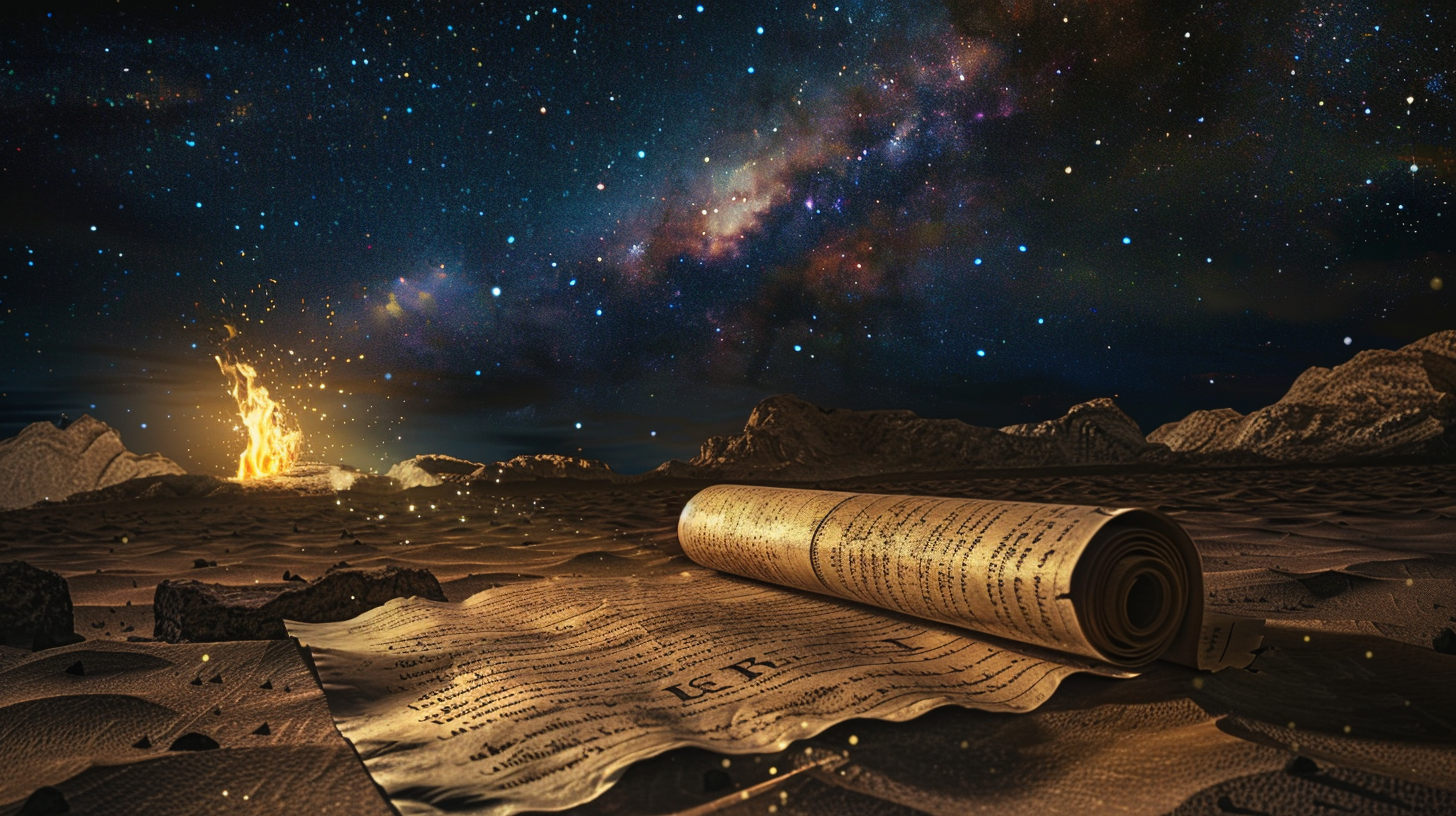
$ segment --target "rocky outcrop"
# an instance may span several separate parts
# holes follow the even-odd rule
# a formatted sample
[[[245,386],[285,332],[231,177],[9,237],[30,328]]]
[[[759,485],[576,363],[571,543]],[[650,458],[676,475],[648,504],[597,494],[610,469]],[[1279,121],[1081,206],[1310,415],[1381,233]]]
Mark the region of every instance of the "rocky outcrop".
[[[386,474],[387,478],[394,480],[401,488],[406,489],[418,487],[433,487],[444,483],[444,479],[426,468],[433,460],[445,459],[472,466],[468,473],[479,467],[479,463],[471,463],[451,457],[432,455],[422,455],[401,461],[392,466]]]
[[[419,455],[392,466],[387,475],[403,487],[435,486],[446,483],[465,484],[501,484],[553,479],[569,479],[595,481],[618,481],[625,478],[600,461],[552,454],[518,456],[506,461],[483,464],[444,455]]]
[[[417,455],[392,467],[387,475],[400,481],[408,486],[432,486],[447,482],[465,482],[470,480],[486,466],[483,464],[440,454]]]
[[[1180,421],[1163,424],[1148,435],[1147,441],[1166,445],[1173,451],[1189,454],[1201,453],[1231,426],[1245,417],[1232,409],[1197,410]]]
[[[47,422],[38,422],[26,427],[18,436],[0,442],[0,511],[28,506],[42,500],[59,501],[77,493],[102,489],[134,478],[185,473],[176,463],[156,453],[140,455],[129,452],[122,443],[119,432],[87,414],[64,429]]]
[[[542,454],[530,456],[517,456],[506,462],[485,466],[480,474],[483,480],[489,482],[494,481],[502,483],[546,479],[566,479],[612,481],[621,477],[602,461],[551,454]]]
[[[164,580],[157,586],[154,598],[154,634],[158,639],[170,642],[206,642],[240,640],[280,639],[289,637],[283,621],[325,622],[350,619],[393,598],[418,596],[442,602],[446,599],[434,575],[425,569],[406,569],[390,566],[377,569],[334,568],[313,582],[301,583],[286,579],[283,583],[234,586],[186,580]]]
[[[1080,465],[1160,461],[1168,459],[1167,451],[1152,440],[1146,439],[1137,423],[1108,398],[1101,398],[1073,406],[1064,417],[1039,423],[1008,426],[1001,429],[1001,433],[1045,442],[1052,448],[1054,456],[1067,463]]]
[[[1456,451],[1456,331],[1445,330],[1395,350],[1368,350],[1333,368],[1314,367],[1304,371],[1280,401],[1242,417],[1231,409],[1195,412],[1179,422],[1166,424],[1149,435],[1149,441],[1162,443],[1185,458],[1214,459],[1239,455],[1277,462],[1322,462],[1404,455],[1442,455]]]
[[[73,494],[64,501],[68,504],[95,503],[141,499],[164,498],[196,498],[225,495],[241,495],[245,490],[240,484],[203,474],[168,474],[133,479],[95,491],[89,491]]]
[[[1146,442],[1136,424],[1108,399],[1074,406],[1064,418],[1034,425],[1013,426],[1002,430],[973,426],[955,419],[926,419],[904,410],[859,411],[821,408],[791,394],[767,398],[754,408],[742,434],[710,438],[690,463],[665,463],[654,474],[703,478],[760,478],[790,480],[845,478],[871,474],[1133,463],[1166,457],[1166,448]]]
[[[0,564],[0,644],[37,650],[74,642],[82,639],[75,635],[73,610],[68,584],[62,576],[54,572],[37,568],[22,560]]]

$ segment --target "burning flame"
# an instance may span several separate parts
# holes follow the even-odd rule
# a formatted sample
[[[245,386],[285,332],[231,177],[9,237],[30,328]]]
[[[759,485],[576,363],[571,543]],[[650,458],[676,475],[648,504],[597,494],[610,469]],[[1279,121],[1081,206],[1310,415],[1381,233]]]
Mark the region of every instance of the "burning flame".
[[[219,355],[216,359],[223,373],[229,376],[233,382],[231,393],[239,408],[239,415],[248,431],[249,445],[239,458],[238,479],[245,480],[274,475],[288,470],[298,459],[302,446],[302,434],[295,422],[270,395],[266,388],[256,383],[257,373],[254,367],[242,362],[226,362]]]

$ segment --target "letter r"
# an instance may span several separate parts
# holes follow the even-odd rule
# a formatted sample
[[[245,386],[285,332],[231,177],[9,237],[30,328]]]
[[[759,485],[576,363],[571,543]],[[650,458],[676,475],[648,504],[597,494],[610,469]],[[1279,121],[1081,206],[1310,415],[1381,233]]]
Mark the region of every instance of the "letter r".
[[[760,661],[755,658],[751,657],[723,668],[738,672],[749,679],[754,679],[765,672],[759,671],[752,671],[753,668],[761,666],[771,669],[777,668],[779,666],[768,661]]]

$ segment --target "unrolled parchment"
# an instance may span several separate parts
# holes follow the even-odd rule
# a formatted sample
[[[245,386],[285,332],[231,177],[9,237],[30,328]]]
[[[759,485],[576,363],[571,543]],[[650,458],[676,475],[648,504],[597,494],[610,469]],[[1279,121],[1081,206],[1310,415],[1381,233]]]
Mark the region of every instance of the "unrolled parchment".
[[[449,802],[450,811],[501,815],[529,809],[556,810],[600,795],[631,763],[676,747],[697,746],[729,754],[774,750],[855,716],[905,721],[946,703],[1004,712],[1030,711],[1048,698],[1063,678],[1076,671],[1122,674],[1094,661],[983,637],[961,629],[696,568],[679,576],[650,579],[559,579],[494,588],[456,604],[398,599],[347,622],[289,625],[290,632],[312,649],[338,727],[359,751],[371,775],[406,816],[439,812],[433,803]]]
[[[450,811],[502,816],[524,810],[559,810],[590,800],[610,786],[631,763],[677,747],[696,746],[730,754],[775,750],[855,716],[905,721],[945,703],[1007,713],[1034,710],[1074,671],[1130,676],[1110,661],[1133,666],[1186,646],[1186,663],[1215,666],[1250,647],[1248,632],[1201,614],[1202,592],[1197,553],[1177,525],[1155,513],[1125,510],[717,485],[696,495],[682,512],[678,533],[685,552],[708,568],[657,578],[561,578],[495,588],[458,603],[398,599],[347,622],[287,625],[312,651],[339,729],[356,746],[371,774],[405,816]],[[1146,629],[1142,642],[1106,645],[1119,626]],[[1088,589],[1088,582],[1113,587],[1110,593]]]

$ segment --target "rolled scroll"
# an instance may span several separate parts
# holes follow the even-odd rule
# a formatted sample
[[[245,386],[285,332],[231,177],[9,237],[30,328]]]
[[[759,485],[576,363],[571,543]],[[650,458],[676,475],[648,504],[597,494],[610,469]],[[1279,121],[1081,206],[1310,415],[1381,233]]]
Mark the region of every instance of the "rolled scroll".
[[[1094,658],[1119,667],[1137,668],[1161,657],[1205,670],[1248,663],[1261,638],[1262,622],[1204,614],[1201,559],[1188,535],[1171,518],[1152,510],[840,492],[719,484],[703,490],[690,500],[679,517],[678,536],[686,555],[699,564],[725,572],[867,604],[1000,637]]]

